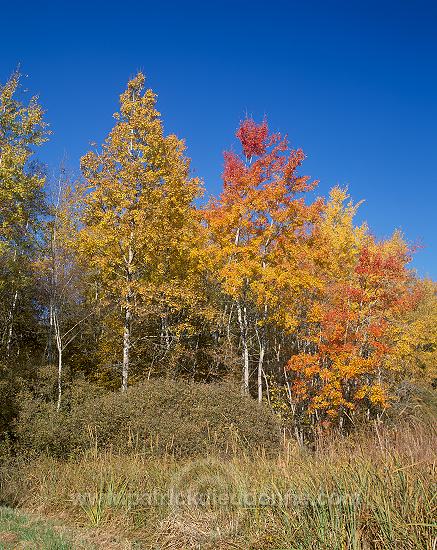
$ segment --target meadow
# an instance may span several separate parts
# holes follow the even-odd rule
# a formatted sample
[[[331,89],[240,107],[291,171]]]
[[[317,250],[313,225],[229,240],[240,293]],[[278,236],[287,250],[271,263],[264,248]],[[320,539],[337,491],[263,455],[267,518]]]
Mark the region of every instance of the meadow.
[[[150,448],[141,450],[128,441],[124,452],[100,448],[90,433],[90,447],[73,456],[61,459],[47,454],[3,458],[0,496],[3,503],[57,526],[54,533],[69,533],[69,540],[58,539],[53,535],[50,543],[34,543],[33,548],[90,548],[205,549],[289,550],[324,549],[328,550],[361,549],[434,550],[436,543],[436,444],[435,416],[411,417],[386,426],[377,424],[347,436],[321,434],[310,447],[302,447],[293,439],[285,438],[280,441],[276,456],[268,456],[263,448],[249,448],[232,435],[225,451],[216,452],[212,446],[200,456],[178,456],[173,452]],[[2,531],[11,531],[2,518]],[[37,528],[35,538],[41,535]]]

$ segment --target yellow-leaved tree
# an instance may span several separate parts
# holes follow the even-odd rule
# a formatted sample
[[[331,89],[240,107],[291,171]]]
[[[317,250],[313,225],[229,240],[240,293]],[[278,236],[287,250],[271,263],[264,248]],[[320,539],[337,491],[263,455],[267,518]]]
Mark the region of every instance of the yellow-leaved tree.
[[[190,177],[189,161],[184,154],[185,144],[174,135],[164,136],[162,121],[156,107],[156,96],[150,89],[144,90],[145,77],[140,72],[129,83],[120,97],[120,110],[114,116],[116,122],[100,152],[90,152],[82,158],[81,165],[84,181],[80,187],[76,203],[79,223],[76,243],[79,259],[90,271],[97,300],[111,312],[107,322],[119,342],[117,355],[121,358],[121,390],[127,389],[132,349],[141,338],[158,338],[157,345],[169,346],[173,337],[170,319],[179,311],[198,299],[196,288],[200,258],[199,242],[202,237],[201,224],[193,202],[201,193],[202,187],[199,179]],[[160,322],[160,334],[142,334],[135,339],[133,331],[136,323],[152,310]]]
[[[429,279],[419,279],[415,282],[414,297],[415,306],[406,311],[399,322],[392,327],[391,336],[394,345],[391,360],[394,366],[415,383],[425,387],[436,387],[437,379],[437,284]]]
[[[44,197],[42,189],[45,181],[45,177],[39,165],[32,160],[35,148],[46,141],[48,133],[43,110],[36,95],[25,102],[20,83],[21,75],[16,71],[5,84],[0,86],[0,298],[1,302],[0,313],[2,336],[2,346],[5,351],[5,356],[9,356],[15,335],[18,341],[17,314],[18,307],[21,301],[20,311],[24,314],[32,307],[32,298],[29,293],[31,263],[34,251],[39,220],[44,208]],[[29,319],[22,319],[21,328],[29,327]]]

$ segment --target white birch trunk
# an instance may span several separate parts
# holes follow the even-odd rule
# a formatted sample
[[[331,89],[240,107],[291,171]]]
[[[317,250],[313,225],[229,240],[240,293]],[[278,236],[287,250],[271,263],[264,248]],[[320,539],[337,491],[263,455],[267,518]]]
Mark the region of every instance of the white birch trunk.
[[[263,366],[265,351],[265,346],[263,341],[260,345],[260,351],[258,365],[257,381],[258,389],[258,402],[261,403],[263,398]]]
[[[10,354],[10,350],[12,341],[13,331],[13,327],[15,311],[18,298],[18,290],[16,290],[14,294],[13,302],[9,313],[9,324],[7,341],[6,350],[6,355],[9,356]]]
[[[128,387],[129,364],[130,360],[131,334],[131,317],[130,300],[130,296],[128,293],[127,299],[127,303],[125,309],[124,329],[123,336],[123,352],[122,375],[122,391],[126,391]]]
[[[57,348],[58,360],[57,385],[58,396],[57,397],[57,411],[59,411],[61,407],[62,395],[62,384],[63,362],[63,351],[62,336],[60,330],[59,321],[56,309],[54,309],[53,314],[53,322],[55,333],[55,339]]]
[[[242,349],[243,366],[242,381],[242,391],[243,395],[249,395],[249,354],[247,334],[247,313],[246,306],[242,306],[239,301],[237,303],[238,321],[239,323],[241,339]]]
[[[122,374],[122,383],[121,390],[126,391],[128,387],[128,382],[130,362],[131,336],[132,310],[132,290],[131,286],[132,278],[132,264],[134,256],[132,246],[130,245],[128,250],[126,270],[127,287],[124,322],[123,339],[123,351]],[[131,243],[134,236],[131,233]]]

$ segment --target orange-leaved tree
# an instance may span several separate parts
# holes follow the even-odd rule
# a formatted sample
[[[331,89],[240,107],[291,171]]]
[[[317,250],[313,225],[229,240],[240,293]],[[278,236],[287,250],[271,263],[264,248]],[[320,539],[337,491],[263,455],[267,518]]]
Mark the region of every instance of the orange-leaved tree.
[[[243,150],[240,154],[230,151],[224,153],[223,188],[221,195],[207,206],[204,213],[209,233],[209,248],[215,276],[220,283],[224,292],[232,301],[236,309],[242,355],[242,393],[249,393],[250,363],[251,357],[250,342],[254,339],[257,343],[258,399],[262,399],[263,362],[266,351],[266,324],[274,318],[278,303],[275,284],[283,272],[284,252],[284,241],[293,242],[304,240],[311,231],[311,225],[320,213],[321,200],[307,207],[302,196],[318,184],[307,176],[299,175],[298,170],[305,157],[302,149],[291,149],[287,138],[277,133],[269,133],[266,120],[259,124],[250,119],[245,119],[235,133]]]
[[[348,422],[352,422],[358,411],[364,411],[367,415],[385,409],[390,403],[389,391],[391,376],[396,367],[391,358],[394,348],[392,336],[393,327],[398,327],[406,311],[413,307],[416,301],[414,277],[407,264],[410,260],[410,250],[400,235],[396,232],[390,240],[378,242],[366,232],[366,226],[354,227],[352,221],[355,208],[351,203],[345,207],[340,206],[346,195],[344,191],[334,189],[325,217],[319,229],[320,249],[325,255],[325,261],[320,262],[323,285],[312,306],[300,337],[303,344],[298,352],[290,358],[287,367],[292,379],[292,390],[295,400],[313,420],[337,420],[341,428]]]

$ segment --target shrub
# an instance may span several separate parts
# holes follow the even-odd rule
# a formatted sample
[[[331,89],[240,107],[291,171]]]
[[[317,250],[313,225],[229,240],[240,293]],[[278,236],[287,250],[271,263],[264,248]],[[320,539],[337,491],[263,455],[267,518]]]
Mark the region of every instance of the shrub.
[[[55,457],[67,457],[94,446],[100,449],[112,449],[118,452],[133,451],[156,455],[171,453],[177,455],[198,455],[213,447],[217,453],[231,454],[236,448],[243,449],[265,448],[267,454],[276,453],[280,446],[280,428],[275,416],[265,407],[246,397],[241,396],[235,388],[225,383],[208,385],[163,379],[149,381],[131,388],[125,393],[116,392],[89,397],[84,391],[72,392],[68,409],[57,412],[53,403],[23,396],[21,412],[15,427],[15,432],[19,451],[37,454],[46,453]]]

